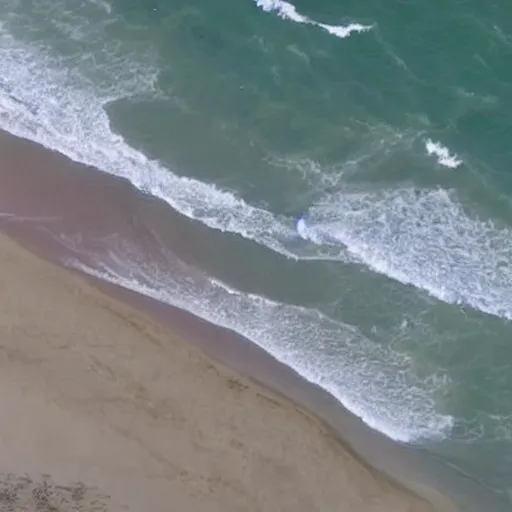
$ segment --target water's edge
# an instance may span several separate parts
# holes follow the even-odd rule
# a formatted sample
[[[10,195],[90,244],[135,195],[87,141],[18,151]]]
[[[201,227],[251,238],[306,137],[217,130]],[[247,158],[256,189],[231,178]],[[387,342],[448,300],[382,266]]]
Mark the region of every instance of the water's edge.
[[[326,391],[308,382],[290,368],[282,364],[254,344],[233,332],[206,322],[186,312],[117,286],[87,276],[96,287],[148,314],[198,347],[210,357],[284,396],[321,419],[347,449],[356,454],[364,462],[412,491],[445,508],[443,495],[448,496],[464,510],[510,510],[510,508],[471,480],[451,469],[425,451],[396,443],[368,427],[358,418],[349,412]],[[31,142],[18,139],[8,134],[1,134],[0,139],[0,151],[3,157],[0,170],[0,202],[3,215],[0,224],[0,229],[35,254],[54,263],[60,263],[68,251],[55,236],[55,230],[41,229],[41,219],[59,217],[62,228],[73,229],[85,237],[97,230],[99,219],[106,219],[116,227],[116,232],[123,236],[123,229],[133,229],[134,220],[128,217],[132,211],[137,212],[137,204],[150,202],[170,216],[165,220],[171,223],[173,212],[157,198],[143,195],[126,181],[82,166]]]

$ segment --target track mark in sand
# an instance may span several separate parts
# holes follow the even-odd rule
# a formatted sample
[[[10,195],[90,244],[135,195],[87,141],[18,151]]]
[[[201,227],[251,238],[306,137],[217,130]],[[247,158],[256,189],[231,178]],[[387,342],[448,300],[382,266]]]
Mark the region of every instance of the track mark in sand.
[[[228,388],[235,390],[239,392],[242,392],[248,389],[248,386],[244,384],[237,379],[235,378],[230,377],[226,379],[226,381]]]

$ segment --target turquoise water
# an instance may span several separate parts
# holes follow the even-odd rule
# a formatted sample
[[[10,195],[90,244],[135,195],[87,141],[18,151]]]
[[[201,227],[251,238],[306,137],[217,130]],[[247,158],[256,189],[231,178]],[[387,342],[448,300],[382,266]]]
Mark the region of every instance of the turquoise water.
[[[324,387],[364,421],[395,440],[425,447],[504,496],[512,485],[512,174],[509,168],[512,127],[512,6],[507,2],[409,0],[401,3],[261,0],[183,1],[4,0],[0,16],[0,127],[128,180],[145,192],[160,197],[204,230],[202,245],[187,255],[187,264],[209,275],[196,282],[168,275],[164,266],[146,262],[137,247],[116,246],[123,264],[97,263],[104,275],[243,334],[312,381]]]

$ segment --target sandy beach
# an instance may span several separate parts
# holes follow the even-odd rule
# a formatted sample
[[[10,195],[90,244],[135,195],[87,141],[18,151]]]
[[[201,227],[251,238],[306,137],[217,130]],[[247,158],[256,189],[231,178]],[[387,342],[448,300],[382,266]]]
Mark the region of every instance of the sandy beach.
[[[0,512],[222,511],[303,512],[512,512],[512,174],[506,132],[512,125],[508,69],[511,2],[452,2],[447,11],[425,0],[392,3],[283,0],[126,0],[5,0],[0,17]]]
[[[0,409],[4,420],[0,422],[2,490],[0,494],[0,510],[36,510],[167,511],[171,510],[218,511],[433,511],[429,504],[403,491],[361,465],[323,430],[319,423],[293,405],[211,361],[192,346],[129,307],[102,294],[74,274],[35,257],[3,235],[0,239],[1,290],[0,299]]]
[[[8,420],[0,422],[0,510],[149,511],[187,510],[200,511],[399,511],[456,510],[448,496],[467,510],[492,509],[487,506],[465,506],[480,503],[472,482],[458,481],[439,464],[432,465],[424,454],[395,443],[365,425],[330,396],[244,338],[171,306],[79,274],[55,263],[75,255],[91,264],[106,251],[104,243],[113,236],[142,243],[148,261],[157,261],[163,244],[182,259],[193,259],[197,234],[162,202],[140,194],[127,182],[73,162],[61,155],[5,133],[0,133],[0,203],[2,207],[0,245],[1,286],[0,315],[1,410]],[[169,272],[180,271],[170,258],[163,261]]]

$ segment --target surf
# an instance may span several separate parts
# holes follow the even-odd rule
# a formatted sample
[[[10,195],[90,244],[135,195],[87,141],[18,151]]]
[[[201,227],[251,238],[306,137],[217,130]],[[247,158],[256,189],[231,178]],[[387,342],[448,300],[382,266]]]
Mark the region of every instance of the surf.
[[[310,208],[297,226],[298,234],[318,246],[327,245],[339,247],[338,259],[342,262],[352,257],[376,272],[407,285],[411,285],[444,302],[473,308],[482,312],[507,319],[512,319],[512,269],[510,265],[512,258],[512,230],[504,226],[498,228],[493,221],[470,218],[458,202],[454,191],[407,188],[399,188],[368,192],[347,190],[330,196]]]
[[[463,162],[456,154],[451,154],[449,149],[438,142],[434,142],[432,139],[427,139],[425,143],[425,147],[429,155],[437,156],[437,162],[441,165],[453,169],[455,169],[461,166]]]
[[[219,231],[235,233],[266,246],[290,258],[297,257],[285,247],[286,240],[297,237],[292,226],[277,221],[273,214],[265,209],[252,206],[232,192],[192,178],[178,176],[160,162],[149,158],[126,143],[122,136],[111,131],[109,118],[105,109],[112,102],[138,94],[159,94],[155,89],[155,78],[158,72],[152,65],[125,60],[127,66],[139,75],[138,82],[117,80],[115,88],[102,89],[77,72],[62,68],[60,60],[45,50],[15,39],[4,26],[0,33],[0,64],[4,72],[0,82],[1,128],[19,137],[26,138],[65,155],[73,160],[128,180],[141,191],[159,197],[180,213]],[[119,71],[117,68],[105,71],[112,73]]]
[[[325,198],[324,204],[314,204],[305,214],[299,230],[292,218],[278,217],[263,207],[249,204],[232,191],[195,179],[182,176],[130,146],[121,136],[112,131],[106,108],[110,103],[138,94],[156,96],[163,93],[157,87],[158,67],[151,58],[142,60],[133,55],[116,54],[118,44],[109,49],[114,67],[105,62],[105,83],[94,83],[76,67],[63,67],[61,59],[53,55],[49,49],[31,42],[23,42],[9,32],[9,21],[0,28],[1,65],[4,72],[0,81],[0,127],[16,135],[33,140],[74,160],[130,181],[138,189],[161,199],[182,214],[221,232],[232,233],[264,246],[290,259],[354,261],[390,278],[425,291],[443,302],[460,304],[507,319],[512,319],[512,277],[508,262],[511,256],[510,228],[496,228],[492,222],[468,217],[453,192],[405,189],[355,193],[343,190]],[[452,165],[455,157],[436,146],[436,151]],[[76,34],[87,34],[91,27],[82,28]],[[424,260],[429,255],[425,266],[418,264]],[[400,224],[408,230],[400,232]]]
[[[341,25],[331,25],[315,21],[306,16],[299,13],[294,5],[283,0],[254,0],[257,6],[264,11],[269,13],[274,12],[283,19],[299,23],[318,27],[326,31],[330,34],[339,38],[343,39],[348,37],[354,33],[362,33],[372,30],[372,25],[365,25],[358,23],[351,23],[345,26]]]
[[[454,417],[438,412],[434,396],[450,386],[450,380],[434,374],[422,379],[416,375],[412,359],[362,335],[356,327],[333,319],[314,309],[278,302],[260,295],[240,291],[217,279],[192,273],[187,265],[172,258],[172,263],[145,262],[145,254],[133,243],[123,239],[122,247],[118,247],[110,241],[96,253],[87,252],[86,259],[93,264],[80,261],[80,244],[73,242],[69,247],[74,255],[63,261],[66,265],[101,279],[187,311],[207,321],[238,333],[257,345],[281,362],[297,371],[302,377],[324,389],[372,428],[395,440],[411,443],[426,439],[439,439],[449,435],[455,421]],[[69,245],[70,241],[63,238],[63,243]]]

